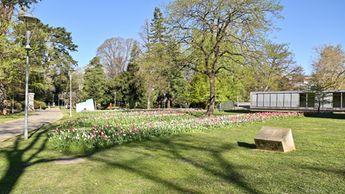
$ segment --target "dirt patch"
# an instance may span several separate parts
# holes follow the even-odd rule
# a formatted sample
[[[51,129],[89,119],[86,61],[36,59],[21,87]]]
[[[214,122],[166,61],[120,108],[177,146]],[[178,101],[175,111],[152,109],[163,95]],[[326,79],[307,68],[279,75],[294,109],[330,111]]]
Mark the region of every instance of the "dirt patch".
[[[84,158],[62,158],[57,160],[56,159],[55,164],[78,164],[86,161],[85,160]]]

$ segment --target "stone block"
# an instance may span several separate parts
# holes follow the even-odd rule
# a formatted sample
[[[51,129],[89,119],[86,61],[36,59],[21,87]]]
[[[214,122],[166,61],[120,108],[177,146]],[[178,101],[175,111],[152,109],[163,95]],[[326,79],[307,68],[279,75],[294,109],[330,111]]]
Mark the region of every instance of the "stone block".
[[[295,148],[295,147],[291,129],[287,128],[282,128],[266,127],[262,127],[261,129],[256,135],[254,139],[257,149],[267,150],[274,151],[288,152],[296,149]]]

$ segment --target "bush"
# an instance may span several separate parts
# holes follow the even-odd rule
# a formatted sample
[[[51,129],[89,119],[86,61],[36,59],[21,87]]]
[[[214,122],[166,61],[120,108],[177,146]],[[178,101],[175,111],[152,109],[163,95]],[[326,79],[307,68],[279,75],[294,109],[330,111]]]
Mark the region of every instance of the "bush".
[[[17,110],[22,110],[24,106],[23,103],[25,102],[22,102],[9,100],[8,99],[6,108],[9,110],[13,109],[12,108],[12,105],[14,109]]]
[[[34,103],[34,108],[37,109],[46,109],[47,107],[46,103],[42,101],[35,100]]]
[[[14,104],[14,108],[17,110],[22,110],[23,108],[23,107],[22,103],[18,102],[15,102]]]

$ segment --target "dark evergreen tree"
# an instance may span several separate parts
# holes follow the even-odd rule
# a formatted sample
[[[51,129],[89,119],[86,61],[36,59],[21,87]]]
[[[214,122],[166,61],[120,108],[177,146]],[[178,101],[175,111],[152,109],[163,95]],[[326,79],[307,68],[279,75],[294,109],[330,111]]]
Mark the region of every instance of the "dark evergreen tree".
[[[131,54],[131,59],[128,65],[127,71],[126,74],[126,81],[128,85],[127,94],[127,100],[129,104],[129,108],[133,108],[137,107],[137,104],[140,103],[140,99],[142,99],[143,95],[143,90],[142,81],[138,75],[137,77],[137,72],[139,71],[139,67],[136,60],[138,59],[140,50],[138,44],[135,44],[132,49]]]
[[[84,95],[84,99],[87,99],[92,98],[95,102],[97,106],[97,108],[101,108],[105,106],[106,106],[105,92],[106,90],[106,76],[103,69],[102,65],[98,57],[94,57],[87,66],[84,76],[84,86],[83,91]]]
[[[150,25],[150,36],[151,44],[162,44],[164,41],[165,43],[166,33],[166,28],[164,24],[164,20],[163,15],[161,11],[157,6],[154,11],[153,18]]]
[[[170,108],[175,98],[176,100],[179,94],[182,90],[184,82],[183,74],[181,70],[178,65],[177,65],[180,59],[180,45],[174,40],[169,36],[163,15],[159,8],[155,8],[152,20],[150,24],[149,35],[148,54],[151,58],[150,62],[152,67],[149,71],[156,68],[158,69],[157,73],[160,78],[160,84],[154,88],[158,94],[156,101],[159,107],[165,107]]]

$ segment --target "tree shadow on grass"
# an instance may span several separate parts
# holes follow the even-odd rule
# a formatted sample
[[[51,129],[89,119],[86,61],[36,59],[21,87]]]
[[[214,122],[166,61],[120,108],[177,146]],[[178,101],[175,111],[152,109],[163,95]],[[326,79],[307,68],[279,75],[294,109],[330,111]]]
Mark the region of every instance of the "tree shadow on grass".
[[[304,165],[300,167],[303,169],[311,170],[323,173],[329,174],[331,173],[342,177],[345,178],[345,171],[344,169],[340,169],[330,168],[332,167],[328,168],[322,167],[310,166]]]
[[[45,149],[48,138],[42,138],[45,134],[47,130],[42,130],[35,135],[32,140],[27,140],[31,142],[26,146],[22,147],[22,142],[24,142],[22,138],[18,136],[15,141],[13,146],[4,149],[0,151],[0,155],[4,155],[8,163],[8,167],[3,175],[0,180],[1,193],[10,193],[16,184],[21,175],[25,172],[25,169],[29,166],[31,161],[43,150]],[[38,146],[37,150],[32,153],[28,158],[24,158],[27,152],[31,152],[35,146]]]
[[[146,171],[142,169],[134,167],[128,163],[126,164],[121,163],[119,162],[115,162],[107,159],[95,157],[91,157],[90,160],[104,163],[112,167],[113,167],[124,170],[128,172],[136,174],[146,179],[148,179],[157,183],[165,186],[180,192],[187,193],[197,193],[195,192],[197,191],[186,188],[185,188],[176,184],[171,181],[167,180],[165,180]]]
[[[160,157],[166,157],[177,162],[182,162],[192,166],[204,172],[209,175],[222,180],[234,186],[239,188],[245,192],[252,193],[260,193],[260,192],[246,183],[245,178],[237,171],[240,169],[250,169],[250,166],[236,166],[230,163],[227,159],[223,157],[224,153],[229,151],[236,146],[233,144],[222,144],[224,145],[215,144],[208,146],[207,145],[211,143],[207,141],[203,142],[198,139],[197,145],[193,145],[189,143],[178,142],[174,142],[167,138],[161,139],[151,139],[149,143],[147,142],[140,145],[132,144],[135,146],[140,146],[146,150],[155,151],[160,152]],[[175,181],[173,182],[155,175],[150,170],[150,165],[146,169],[142,169],[136,165],[134,161],[119,162],[103,158],[103,157],[94,156],[89,159],[99,162],[103,162],[108,165],[114,167],[119,168],[138,175],[146,179],[148,179],[174,190],[185,193],[201,193],[204,191],[187,188]],[[204,154],[210,155],[213,159],[212,161],[206,161],[188,154],[187,155],[183,154],[184,150],[191,153],[196,152],[201,152]],[[133,145],[129,145],[130,148]]]
[[[28,140],[24,140],[21,136],[17,136],[12,146],[7,147],[3,148],[0,152],[0,156],[4,157],[7,161],[8,165],[7,169],[2,174],[0,181],[0,193],[6,194],[11,192],[21,176],[25,173],[26,169],[31,166],[42,163],[54,161],[61,160],[61,158],[51,159],[39,159],[38,155],[45,150],[48,142],[48,131],[46,127],[41,128],[31,132]]]
[[[212,144],[208,141],[203,141],[198,138],[198,144],[192,144],[177,142],[173,142],[169,139],[167,139],[162,142],[166,145],[163,149],[167,152],[171,154],[173,158],[179,158],[187,162],[192,165],[196,168],[200,169],[207,173],[216,177],[222,179],[228,183],[240,188],[246,192],[253,193],[260,193],[255,188],[251,188],[245,181],[245,178],[237,171],[240,169],[250,169],[250,166],[235,166],[224,157],[223,154],[232,150],[236,146],[233,144],[220,144],[216,143]],[[199,158],[194,158],[190,156],[183,155],[181,152],[187,150],[190,152],[203,152],[203,154],[211,155],[213,159],[214,163],[210,165],[210,164],[205,161],[200,161]]]
[[[336,119],[345,119],[345,114],[341,113],[323,112],[325,113],[320,112],[322,113],[312,112],[308,112],[304,113],[305,118],[306,117],[319,118]]]
[[[131,149],[137,146],[153,151],[157,150],[162,153],[159,157],[166,157],[177,162],[183,162],[196,168],[204,172],[210,176],[221,179],[229,184],[239,188],[245,192],[252,193],[260,193],[257,189],[253,188],[246,182],[245,178],[237,171],[241,169],[249,169],[249,166],[233,165],[228,159],[223,156],[224,153],[232,150],[237,145],[233,144],[221,144],[217,142],[213,142],[207,139],[193,139],[193,142],[187,141],[171,141],[175,138],[164,137],[162,138],[153,138],[141,144],[136,143],[124,145]],[[69,159],[65,157],[57,158],[45,158],[39,157],[40,153],[47,149],[48,138],[47,129],[42,129],[35,132],[29,141],[23,141],[19,136],[15,141],[13,146],[4,149],[0,151],[0,155],[4,155],[8,163],[8,167],[1,177],[0,182],[1,193],[10,193],[17,183],[19,179],[29,167],[38,164]],[[113,147],[109,147],[102,150],[97,150],[84,154],[71,156],[71,158],[87,158],[92,161],[101,162],[113,167],[124,170],[128,172],[136,174],[142,177],[167,187],[173,190],[184,193],[199,193],[203,191],[192,189],[185,185],[180,184],[176,181],[165,178],[150,172],[150,168],[143,169],[133,164],[140,162],[143,158],[138,156],[131,162],[126,161],[122,162],[112,160],[108,157],[101,157],[96,154],[107,150]],[[198,157],[193,156],[193,154],[182,154],[186,151],[190,153],[197,152],[211,156],[212,160],[208,161]]]

